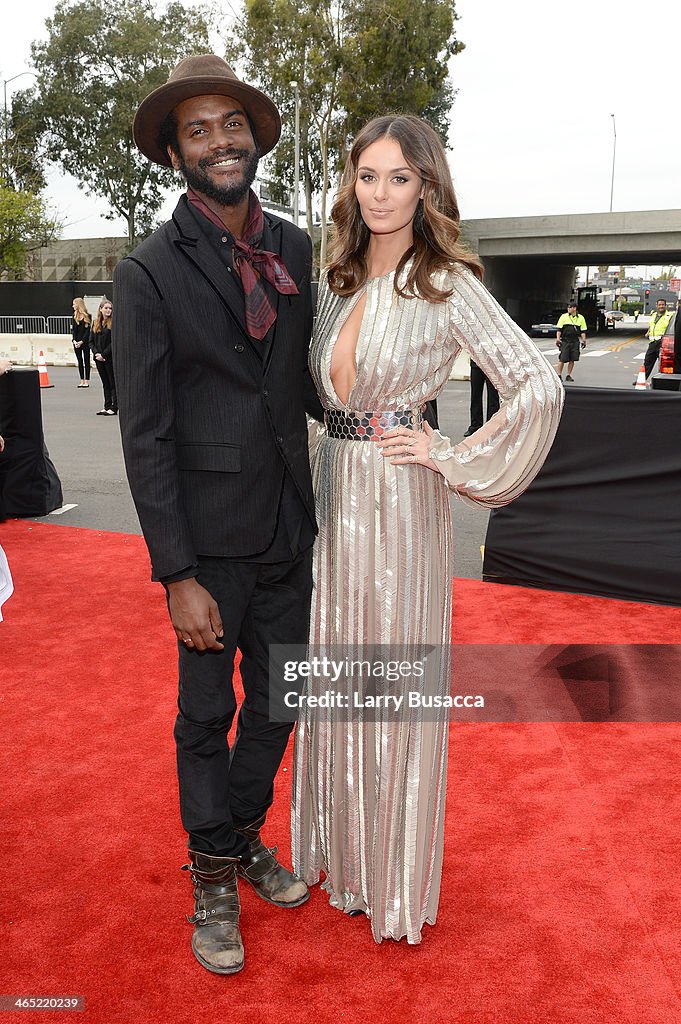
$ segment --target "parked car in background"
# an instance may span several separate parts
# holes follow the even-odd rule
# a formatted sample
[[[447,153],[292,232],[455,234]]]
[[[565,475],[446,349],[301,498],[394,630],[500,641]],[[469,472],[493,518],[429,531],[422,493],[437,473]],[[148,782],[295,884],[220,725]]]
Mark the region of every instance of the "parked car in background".
[[[531,325],[530,332],[530,336],[551,336],[555,337],[558,328],[556,323],[546,322]]]
[[[676,326],[681,314],[678,310],[670,320],[665,334],[661,342],[659,371],[652,376],[652,388],[658,390],[681,390],[681,344],[675,344],[675,335],[681,336],[681,330],[677,332]]]
[[[624,313],[619,310],[606,310],[605,315],[606,329],[615,329],[616,323],[624,320]]]

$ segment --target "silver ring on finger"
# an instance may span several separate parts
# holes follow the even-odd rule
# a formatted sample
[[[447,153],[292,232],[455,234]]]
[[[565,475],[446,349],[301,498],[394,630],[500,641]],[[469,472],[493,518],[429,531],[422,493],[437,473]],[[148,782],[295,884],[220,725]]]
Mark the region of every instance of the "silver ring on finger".
[[[186,637],[188,638],[183,638],[183,643],[187,644],[185,645],[193,644],[193,641],[191,637]]]

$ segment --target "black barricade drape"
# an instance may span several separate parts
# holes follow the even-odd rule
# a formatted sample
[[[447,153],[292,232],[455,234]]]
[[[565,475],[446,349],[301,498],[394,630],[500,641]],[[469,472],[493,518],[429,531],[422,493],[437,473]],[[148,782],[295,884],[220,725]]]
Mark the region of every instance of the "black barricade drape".
[[[489,581],[681,606],[681,394],[666,392],[646,392],[572,387],[567,390],[565,406],[557,437],[541,472],[526,493],[510,505],[491,513],[485,544],[483,579]]]
[[[41,399],[38,370],[16,368],[0,377],[0,434],[5,438],[5,451],[0,454],[0,518],[9,516],[18,517],[44,516],[63,503],[61,484],[56,470],[49,457],[43,436]]]

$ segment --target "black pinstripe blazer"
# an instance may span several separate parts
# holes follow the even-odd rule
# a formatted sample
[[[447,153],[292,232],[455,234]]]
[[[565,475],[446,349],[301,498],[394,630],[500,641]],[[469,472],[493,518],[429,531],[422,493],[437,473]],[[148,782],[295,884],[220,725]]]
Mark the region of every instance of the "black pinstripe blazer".
[[[299,296],[277,295],[277,321],[264,343],[246,335],[243,290],[200,229],[183,195],[172,217],[118,265],[114,277],[113,356],[126,470],[156,579],[181,571],[203,555],[244,557],[266,551],[274,535],[284,470],[288,466],[312,523],[314,518],[305,410],[321,419],[322,412],[307,366],[312,317],[310,286],[311,244],[306,233],[266,212],[262,248],[279,253],[299,288]]]

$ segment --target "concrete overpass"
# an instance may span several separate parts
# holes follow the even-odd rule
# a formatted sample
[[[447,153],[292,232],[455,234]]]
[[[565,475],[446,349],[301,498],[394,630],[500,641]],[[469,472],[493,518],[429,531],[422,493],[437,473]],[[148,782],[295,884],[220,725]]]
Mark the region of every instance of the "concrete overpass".
[[[484,259],[486,284],[504,307],[524,327],[544,316],[551,308],[563,305],[572,293],[575,266],[605,264],[632,265],[681,264],[681,209],[507,218],[476,219],[462,222],[462,239]]]

